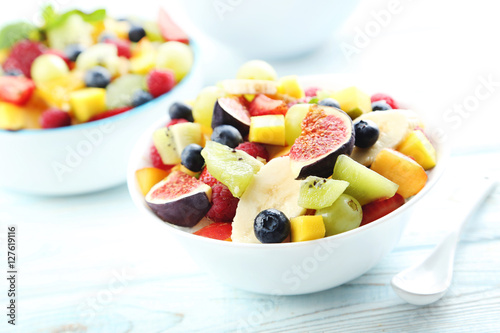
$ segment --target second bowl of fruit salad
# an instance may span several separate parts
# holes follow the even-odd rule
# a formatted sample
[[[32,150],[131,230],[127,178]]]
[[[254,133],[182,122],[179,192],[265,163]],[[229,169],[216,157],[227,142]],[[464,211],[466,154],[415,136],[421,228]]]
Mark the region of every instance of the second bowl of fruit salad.
[[[108,188],[124,182],[126,178],[126,162],[134,143],[149,124],[163,114],[169,104],[176,100],[186,98],[201,87],[200,52],[195,42],[187,37],[162,9],[156,20],[114,19],[103,9],[88,14],[75,9],[64,13],[55,13],[50,6],[43,9],[45,22],[39,27],[23,22],[6,25],[0,31],[0,153],[2,159],[0,166],[0,187],[26,193],[48,195],[79,194]]]
[[[444,144],[426,136],[432,128],[425,126],[419,114],[411,109],[410,103],[377,92],[383,89],[397,97],[401,88],[350,75],[326,75],[300,78],[292,76],[277,79],[275,72],[266,63],[252,62],[240,68],[240,79],[222,81],[216,86],[203,89],[190,109],[179,102],[171,106],[169,117],[160,120],[142,136],[133,152],[129,163],[128,184],[133,201],[149,219],[165,224],[165,231],[175,235],[199,265],[217,277],[221,281],[242,289],[261,293],[287,295],[311,293],[334,287],[360,276],[376,264],[397,244],[413,208],[438,180],[447,154]],[[257,74],[252,79],[244,78],[245,71]]]

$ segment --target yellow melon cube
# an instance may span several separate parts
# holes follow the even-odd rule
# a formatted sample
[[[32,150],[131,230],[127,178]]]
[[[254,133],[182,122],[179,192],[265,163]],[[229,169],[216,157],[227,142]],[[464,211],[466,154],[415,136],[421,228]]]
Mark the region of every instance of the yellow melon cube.
[[[71,109],[73,114],[79,122],[86,122],[92,117],[106,110],[106,89],[100,88],[84,88],[70,93],[70,101]]]
[[[397,192],[406,199],[418,193],[425,186],[428,177],[424,169],[416,162],[412,159],[396,150],[385,148],[379,152],[371,166],[371,169],[395,183],[399,185]]]
[[[49,105],[66,111],[70,109],[70,103],[69,101],[71,92],[81,89],[85,87],[85,83],[83,79],[84,74],[80,71],[73,71],[65,75],[43,83],[43,84],[36,87],[40,95]]]
[[[140,188],[141,192],[144,196],[150,191],[152,187],[169,175],[170,171],[167,171],[152,167],[147,168],[143,168],[136,171],[136,178]]]
[[[295,75],[290,75],[292,76],[287,76],[283,77],[279,80],[278,89],[278,93],[281,94],[287,95],[293,98],[300,99],[305,97],[305,93],[298,81],[298,77]]]
[[[293,218],[290,220],[291,228],[291,242],[298,242],[319,239],[325,237],[326,230],[322,215],[307,215]]]
[[[349,87],[333,94],[333,98],[339,102],[341,109],[349,115],[353,119],[354,119],[365,113],[372,111],[371,106],[371,101],[370,96],[366,94],[360,90],[356,87]]]
[[[19,130],[25,127],[25,121],[26,123],[25,115],[25,111],[20,107],[10,103],[0,101],[0,129],[9,130]]]
[[[137,74],[145,75],[149,73],[156,65],[157,53],[153,49],[149,52],[140,53],[140,55],[132,57],[130,60],[130,69],[132,73]]]
[[[285,146],[285,119],[283,115],[266,115],[262,116],[257,116],[251,117],[251,121],[249,135],[249,141],[267,144],[277,145],[281,146]]]
[[[436,152],[434,148],[423,132],[420,130],[415,130],[409,134],[405,140],[400,144],[397,150],[406,155],[411,157],[426,170],[433,168],[436,164]]]

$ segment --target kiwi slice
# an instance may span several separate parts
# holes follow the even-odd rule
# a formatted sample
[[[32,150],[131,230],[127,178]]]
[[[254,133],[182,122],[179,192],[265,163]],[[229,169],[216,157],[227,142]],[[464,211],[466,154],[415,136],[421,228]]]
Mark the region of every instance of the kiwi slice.
[[[298,205],[304,208],[311,209],[319,209],[331,206],[335,201],[345,190],[350,185],[347,181],[328,179],[314,176],[310,176],[301,182],[301,183],[298,201]]]

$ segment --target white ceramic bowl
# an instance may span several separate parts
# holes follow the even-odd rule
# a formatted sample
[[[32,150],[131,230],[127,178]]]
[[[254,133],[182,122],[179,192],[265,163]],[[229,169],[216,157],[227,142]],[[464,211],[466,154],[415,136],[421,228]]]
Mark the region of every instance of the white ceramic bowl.
[[[173,234],[198,264],[207,271],[215,275],[217,279],[238,288],[258,293],[284,295],[305,294],[325,290],[342,284],[360,276],[375,265],[394,248],[400,238],[413,209],[437,181],[443,170],[447,153],[443,145],[434,142],[438,155],[438,165],[429,172],[429,179],[423,190],[402,207],[378,220],[356,229],[337,235],[317,240],[297,243],[271,244],[245,244],[220,241],[194,235],[185,231],[180,228],[163,222],[148,207],[135,179],[135,171],[149,165],[149,148],[152,143],[152,133],[156,129],[165,125],[167,119],[161,119],[142,136],[132,153],[128,169],[128,185],[133,201],[147,217],[165,225],[164,231]],[[336,88],[346,87],[354,84],[371,93],[380,91],[367,88],[371,85],[366,81],[351,75],[323,75],[325,76],[305,77],[301,79],[303,85]],[[377,87],[377,81],[372,86]]]
[[[169,92],[147,103],[122,114],[110,118],[68,127],[43,130],[25,130],[14,132],[0,130],[0,187],[29,194],[48,195],[71,195],[101,190],[121,184],[126,181],[126,167],[131,150],[139,137],[151,123],[166,113],[170,104],[176,101],[181,101],[193,97],[193,91],[198,91],[202,86],[200,62],[200,52],[195,43],[191,42],[195,59],[191,72],[175,87]]]
[[[280,59],[298,56],[313,50],[318,47],[332,35],[333,31],[341,27],[358,3],[358,1],[325,0],[253,0],[249,1],[237,0],[231,1],[209,0],[181,0],[177,1],[190,21],[204,33],[251,58],[274,59]]]

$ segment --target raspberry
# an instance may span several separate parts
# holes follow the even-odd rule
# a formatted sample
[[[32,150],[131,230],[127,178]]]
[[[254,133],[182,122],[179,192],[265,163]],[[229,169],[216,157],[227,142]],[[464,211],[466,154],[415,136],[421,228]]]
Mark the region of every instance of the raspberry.
[[[161,169],[167,171],[174,167],[174,165],[168,165],[164,164],[158,152],[157,148],[153,145],[152,144],[150,151],[150,158],[152,163],[155,168]]]
[[[310,97],[315,97],[317,93],[320,89],[321,88],[315,87],[310,87],[305,90],[305,96]]]
[[[131,57],[130,42],[122,39],[110,38],[106,38],[103,43],[111,44],[115,45],[117,47],[118,55],[118,56],[122,56],[128,59],[132,58]]]
[[[380,100],[384,100],[394,109],[398,109],[398,106],[394,99],[388,95],[383,93],[378,93],[371,96],[371,101],[372,103]]]
[[[188,122],[187,120],[182,118],[177,118],[179,119],[172,119],[167,123],[166,127],[171,127],[169,126],[175,125],[180,123],[184,123]]]
[[[150,72],[147,77],[147,83],[148,89],[152,96],[155,98],[171,90],[175,85],[175,80],[174,73],[169,70],[165,70],[155,69]]]
[[[253,142],[244,142],[240,144],[235,148],[235,149],[243,151],[247,153],[255,158],[260,157],[268,161],[269,157],[269,155],[266,149],[263,145]]]
[[[5,61],[3,65],[4,71],[8,71],[13,69],[17,69],[23,72],[26,77],[31,78],[31,66],[34,60],[39,56],[44,53],[45,49],[44,45],[40,43],[28,40],[24,40],[15,44],[11,50],[9,57]]]
[[[45,129],[51,128],[55,128],[69,126],[71,125],[71,119],[70,115],[66,112],[61,110],[55,109],[48,109],[41,114],[40,121],[41,127]]]
[[[212,188],[212,206],[208,212],[206,216],[212,220],[218,222],[232,222],[235,215],[239,199],[234,197],[228,188],[228,187],[222,184],[215,184]]]
[[[94,116],[89,119],[89,122],[103,119],[123,113],[132,109],[132,107],[121,107],[123,108],[119,108],[111,110],[106,111],[98,114]]]
[[[199,177],[199,180],[208,185],[212,187],[217,184],[221,184],[218,180],[209,173],[207,168],[205,167],[202,171]]]

